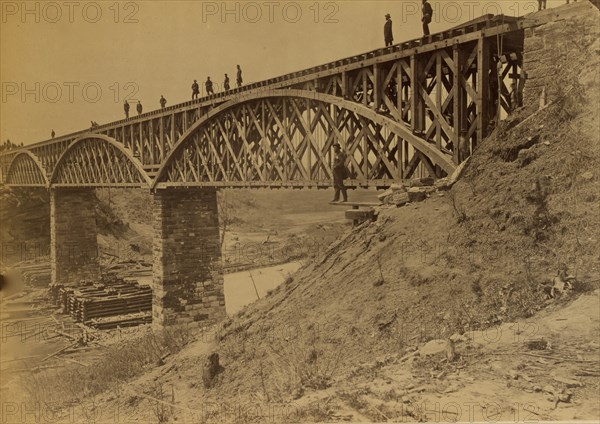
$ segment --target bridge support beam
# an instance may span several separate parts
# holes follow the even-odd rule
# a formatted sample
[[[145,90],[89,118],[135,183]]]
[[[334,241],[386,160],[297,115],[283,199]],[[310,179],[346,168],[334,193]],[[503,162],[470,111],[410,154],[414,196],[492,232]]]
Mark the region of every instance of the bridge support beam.
[[[154,196],[153,213],[154,238],[153,247],[153,325],[157,328],[174,325],[190,326],[195,325],[201,326],[218,321],[226,316],[223,282],[223,274],[218,219],[216,189],[194,188],[157,190]]]
[[[85,279],[96,279],[99,275],[98,251],[95,208],[96,198],[94,189],[86,188],[56,188],[51,190],[50,199],[50,234],[51,278],[52,284],[74,285]]]

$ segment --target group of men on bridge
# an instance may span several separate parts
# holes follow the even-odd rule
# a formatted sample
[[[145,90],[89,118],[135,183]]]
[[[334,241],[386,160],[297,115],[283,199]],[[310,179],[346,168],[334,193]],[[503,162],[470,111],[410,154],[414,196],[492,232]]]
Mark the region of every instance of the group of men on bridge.
[[[429,24],[431,23],[433,15],[433,9],[431,5],[428,0],[422,0],[422,20],[423,35],[426,36],[430,35]],[[385,15],[386,21],[384,27],[384,41],[386,47],[393,45],[393,36],[391,15],[389,13]]]
[[[198,99],[200,92],[199,85],[195,79],[192,85],[192,99]],[[213,82],[211,80],[209,75],[205,84],[206,91],[207,95],[214,94]],[[238,88],[243,85],[242,72],[240,65],[237,65],[237,75],[236,80]],[[130,106],[129,102],[126,99],[124,102],[124,111],[126,119],[129,118]],[[230,90],[230,80],[227,73],[225,76],[223,86],[224,90],[226,91]],[[166,107],[167,101],[162,94],[159,101],[161,109],[164,109]],[[136,107],[139,116],[143,111],[143,107],[140,101],[138,101]],[[54,134],[52,137],[54,138]]]
[[[209,75],[205,83],[206,95],[210,95],[214,94],[214,90],[213,83]],[[198,85],[197,80],[194,80],[192,87],[192,100],[198,99],[200,92],[199,83]],[[237,65],[237,74],[236,79],[237,87],[241,87],[243,83],[242,72],[240,65]],[[223,89],[226,91],[230,90],[230,80],[226,72],[224,75]]]
[[[129,118],[130,105],[127,100],[125,100],[124,105],[124,111],[126,118]],[[138,100],[136,107],[136,109],[138,113],[138,115],[141,115],[143,111],[143,108],[140,101]],[[162,100],[164,100],[163,96],[161,96],[161,106],[162,104]],[[166,105],[166,101],[165,99],[165,103]]]
[[[10,150],[14,148],[23,147],[23,143],[20,144],[20,147],[18,144],[12,143],[8,138],[5,142],[0,145],[0,151]]]

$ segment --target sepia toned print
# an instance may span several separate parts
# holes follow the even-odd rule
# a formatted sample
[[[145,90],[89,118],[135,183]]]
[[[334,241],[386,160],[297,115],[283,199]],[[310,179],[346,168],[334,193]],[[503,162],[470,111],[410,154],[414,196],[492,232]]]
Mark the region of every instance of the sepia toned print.
[[[1,1],[0,6],[0,395],[1,423],[385,423],[596,422],[600,419],[600,303],[599,126],[600,4],[599,0],[405,1]]]

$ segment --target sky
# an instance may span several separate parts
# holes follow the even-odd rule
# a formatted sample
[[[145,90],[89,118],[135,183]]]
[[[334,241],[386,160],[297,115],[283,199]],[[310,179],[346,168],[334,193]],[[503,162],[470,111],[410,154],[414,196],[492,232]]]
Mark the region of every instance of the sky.
[[[421,0],[401,1],[269,1],[201,1],[197,0],[97,1],[2,1],[0,24],[0,140],[26,145],[48,139],[53,128],[57,136],[88,128],[92,120],[102,124],[123,118],[123,100],[141,102],[145,112],[159,108],[159,97],[164,94],[169,106],[190,99],[193,79],[202,86],[208,75],[214,81],[216,91],[220,91],[225,72],[235,82],[236,64],[242,65],[244,83],[255,82],[378,48],[384,45],[383,34],[384,14],[391,13],[395,43],[421,36],[420,11]],[[461,1],[431,1],[434,11],[431,32],[441,31],[487,13],[520,16],[537,10],[537,0]],[[548,8],[564,4],[565,0],[548,0]]]

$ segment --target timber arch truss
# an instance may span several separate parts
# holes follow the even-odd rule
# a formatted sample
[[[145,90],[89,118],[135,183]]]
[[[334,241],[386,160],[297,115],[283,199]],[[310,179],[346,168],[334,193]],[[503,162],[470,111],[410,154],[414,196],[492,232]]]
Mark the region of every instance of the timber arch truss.
[[[49,183],[46,171],[41,162],[35,155],[28,151],[22,151],[13,157],[8,170],[6,180],[6,184],[9,185],[22,186],[47,187]]]
[[[255,93],[232,100],[213,109],[196,122],[180,139],[159,170],[153,187],[182,186],[328,186],[332,183],[333,144],[340,143],[348,156],[348,166],[350,173],[350,186],[386,186],[397,180],[411,177],[420,166],[428,174],[452,173],[455,168],[451,155],[443,152],[434,145],[413,134],[407,126],[375,111],[368,106],[335,96],[305,90],[283,89]]]
[[[107,136],[96,134],[87,134],[75,139],[58,160],[55,166],[49,182],[51,187],[85,186],[92,187],[150,187],[150,180],[139,161],[121,144]]]

